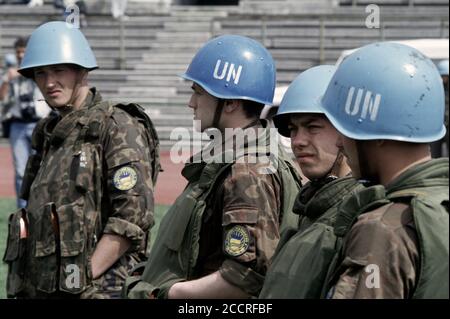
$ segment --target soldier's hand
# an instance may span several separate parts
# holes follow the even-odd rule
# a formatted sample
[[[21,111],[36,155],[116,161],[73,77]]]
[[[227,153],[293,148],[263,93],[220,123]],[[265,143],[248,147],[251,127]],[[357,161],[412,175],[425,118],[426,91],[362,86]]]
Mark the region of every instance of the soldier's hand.
[[[20,75],[17,70],[17,68],[10,68],[7,73],[8,82],[13,80],[19,76]]]

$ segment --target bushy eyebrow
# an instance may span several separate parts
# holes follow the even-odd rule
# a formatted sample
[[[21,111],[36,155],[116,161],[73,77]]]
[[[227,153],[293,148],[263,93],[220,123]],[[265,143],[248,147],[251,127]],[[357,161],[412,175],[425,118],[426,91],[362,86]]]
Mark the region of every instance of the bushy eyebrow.
[[[297,119],[295,122],[295,123],[291,120],[289,123],[289,124],[298,126],[299,125],[305,127],[311,124],[312,123],[317,122],[321,120],[321,117],[315,116],[305,116],[307,117],[297,118]]]
[[[203,90],[198,84],[197,86],[194,82],[194,84],[192,84],[191,88],[194,92],[198,93],[202,93],[203,91]]]
[[[58,65],[46,66],[37,67],[36,66],[35,71],[42,71],[46,68],[50,70],[65,69],[69,69],[70,67],[69,65],[65,64],[56,64]]]

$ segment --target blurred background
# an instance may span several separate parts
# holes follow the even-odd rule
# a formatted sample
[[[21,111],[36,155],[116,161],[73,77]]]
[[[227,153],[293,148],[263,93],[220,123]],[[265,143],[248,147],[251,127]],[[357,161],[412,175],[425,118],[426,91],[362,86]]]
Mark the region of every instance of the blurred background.
[[[182,127],[192,131],[192,112],[187,106],[190,95],[190,84],[183,81],[176,75],[183,72],[197,50],[210,38],[218,35],[230,33],[249,36],[263,43],[273,55],[277,66],[277,79],[276,104],[280,102],[287,85],[302,71],[319,64],[335,64],[347,55],[350,50],[375,41],[398,41],[422,39],[427,41],[416,44],[436,61],[448,58],[449,14],[449,0],[146,0],[108,1],[102,0],[72,1],[0,0],[0,75],[6,70],[14,54],[13,42],[20,36],[29,36],[36,27],[47,21],[65,20],[70,13],[65,11],[65,6],[76,3],[79,7],[81,15],[80,26],[95,53],[100,69],[90,72],[90,83],[99,89],[105,99],[135,102],[144,106],[156,126],[161,142],[163,171],[160,175],[156,189],[157,215],[161,216],[183,189],[186,183],[180,174],[183,163],[173,163],[169,157],[169,150],[178,141],[169,139],[173,128]],[[3,256],[7,216],[15,210],[14,172],[8,139],[0,139],[0,252]],[[369,4],[377,4],[380,10],[379,28],[368,28],[365,21],[372,11],[366,11]],[[4,297],[4,267],[0,264],[0,299]],[[277,111],[273,108],[267,108],[264,113],[269,117]],[[289,150],[289,141],[284,140],[285,145]]]

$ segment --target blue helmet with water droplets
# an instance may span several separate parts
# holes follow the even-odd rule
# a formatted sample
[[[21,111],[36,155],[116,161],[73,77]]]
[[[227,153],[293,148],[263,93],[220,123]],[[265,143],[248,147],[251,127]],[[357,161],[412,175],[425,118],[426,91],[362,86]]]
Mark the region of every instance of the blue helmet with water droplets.
[[[416,49],[402,44],[383,42],[364,46],[350,55],[340,64],[332,78],[321,102],[325,114],[338,131],[350,138],[358,140],[367,140],[382,139],[421,143],[426,143],[438,140],[445,135],[444,117],[445,99],[441,76],[433,62]]]

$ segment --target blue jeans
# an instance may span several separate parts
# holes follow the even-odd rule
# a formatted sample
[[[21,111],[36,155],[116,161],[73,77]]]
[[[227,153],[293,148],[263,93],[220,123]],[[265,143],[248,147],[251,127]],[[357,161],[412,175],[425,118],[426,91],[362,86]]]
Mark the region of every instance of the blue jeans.
[[[31,154],[32,150],[31,145],[31,136],[36,124],[35,122],[30,123],[26,123],[17,121],[12,121],[10,129],[10,142],[12,151],[13,159],[15,170],[15,184],[17,199],[17,207],[21,208],[26,206],[26,201],[19,199],[20,190],[28,158]]]

